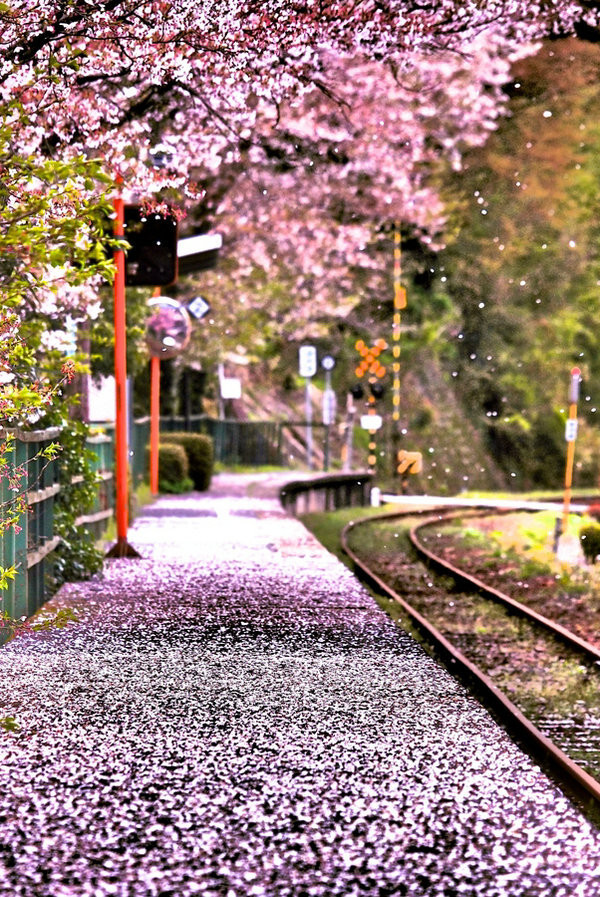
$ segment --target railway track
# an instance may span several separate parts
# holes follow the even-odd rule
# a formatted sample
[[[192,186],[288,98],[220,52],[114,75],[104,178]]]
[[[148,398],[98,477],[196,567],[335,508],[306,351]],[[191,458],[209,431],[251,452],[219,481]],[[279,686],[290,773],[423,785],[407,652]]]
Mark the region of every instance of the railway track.
[[[503,606],[535,627],[540,627],[565,644],[588,662],[600,665],[600,650],[556,623],[446,561],[423,543],[423,533],[427,528],[465,515],[465,508],[460,509],[445,509],[432,516],[431,508],[424,512],[407,511],[399,512],[388,512],[354,521],[344,528],[341,538],[343,550],[352,561],[359,575],[385,596],[397,603],[425,638],[445,660],[450,669],[466,680],[528,750],[553,771],[562,784],[591,807],[596,815],[600,812],[600,782],[575,761],[546,735],[525,714],[494,682],[484,671],[474,663],[425,615],[391,587],[385,576],[373,568],[350,547],[350,535],[359,528],[406,518],[425,517],[411,527],[408,536],[416,553],[429,567],[452,577],[454,581]],[[489,515],[493,511],[488,508],[478,514]]]

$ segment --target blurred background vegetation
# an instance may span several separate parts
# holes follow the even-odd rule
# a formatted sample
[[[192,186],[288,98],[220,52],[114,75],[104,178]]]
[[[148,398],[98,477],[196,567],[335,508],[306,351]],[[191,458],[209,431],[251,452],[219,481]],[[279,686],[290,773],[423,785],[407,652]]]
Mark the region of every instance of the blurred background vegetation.
[[[576,38],[546,42],[537,55],[517,63],[508,85],[509,113],[482,148],[469,151],[459,173],[441,167],[429,174],[441,190],[448,208],[447,229],[439,248],[403,233],[403,277],[409,303],[402,316],[401,357],[401,446],[424,453],[424,473],[411,479],[409,490],[451,492],[474,488],[561,489],[563,479],[569,372],[576,364],[582,372],[575,484],[584,488],[597,487],[600,443],[600,344],[598,326],[600,263],[598,200],[600,192],[600,47]],[[298,345],[309,342],[337,359],[331,382],[338,395],[340,428],[333,436],[332,464],[339,463],[346,395],[355,382],[356,340],[384,338],[392,347],[393,245],[390,230],[375,231],[366,250],[373,260],[372,274],[354,270],[353,290],[333,294],[309,314],[295,303],[293,259],[282,259],[267,272],[256,265],[243,267],[236,233],[226,231],[216,212],[203,226],[224,233],[225,243],[217,268],[180,281],[170,294],[184,298],[199,292],[211,302],[211,313],[195,325],[192,343],[182,358],[163,364],[163,413],[181,411],[181,381],[184,370],[195,372],[194,409],[217,413],[216,364],[243,380],[243,399],[226,407],[227,415],[251,418],[303,417],[304,383],[298,376]],[[136,413],[146,413],[149,383],[144,355],[129,361],[136,376]],[[389,426],[378,449],[382,475],[394,470]],[[132,297],[130,318],[139,335],[143,319]],[[322,375],[314,380],[315,417],[320,416],[319,391],[324,384]],[[391,376],[380,408],[391,411]],[[357,460],[365,457],[365,441],[357,434]],[[97,340],[96,357],[110,358]],[[240,307],[240,291],[254,299]],[[391,369],[391,350],[382,357]]]

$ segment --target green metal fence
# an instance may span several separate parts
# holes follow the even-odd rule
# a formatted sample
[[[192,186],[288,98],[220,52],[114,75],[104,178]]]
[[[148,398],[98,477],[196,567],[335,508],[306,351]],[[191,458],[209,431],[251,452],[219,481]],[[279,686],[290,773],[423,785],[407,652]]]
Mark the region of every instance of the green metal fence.
[[[85,526],[97,539],[101,537],[114,513],[114,434],[112,430],[99,433],[91,432],[86,441],[86,447],[93,455],[92,468],[99,478],[97,493],[93,508],[76,519],[76,524]]]
[[[2,608],[13,618],[18,619],[29,616],[36,611],[44,599],[46,591],[46,582],[52,562],[51,556],[59,541],[54,532],[54,500],[61,488],[57,480],[57,467],[55,462],[36,457],[40,450],[56,440],[61,432],[57,427],[45,430],[29,432],[17,429],[12,431],[16,437],[13,450],[8,456],[9,464],[24,468],[23,483],[30,511],[23,515],[20,524],[21,530],[9,529],[0,540],[1,563],[5,567],[17,566],[18,574],[3,596]],[[0,496],[3,504],[11,501],[15,494],[5,476],[0,484]]]
[[[241,464],[249,466],[282,465],[282,423],[274,421],[243,421],[211,418],[203,415],[186,417],[162,417],[160,423],[161,430],[168,432],[188,430],[209,435],[213,441],[215,461],[226,464]]]
[[[51,594],[53,579],[53,552],[60,541],[54,531],[54,502],[61,489],[57,463],[36,457],[40,450],[53,441],[60,442],[60,428],[35,431],[11,430],[15,437],[15,446],[8,463],[25,468],[25,485],[29,510],[22,518],[20,531],[8,530],[0,536],[0,564],[6,568],[16,565],[19,574],[2,595],[0,607],[14,619],[32,616]],[[162,431],[188,430],[207,434],[213,439],[216,460],[226,464],[263,465],[282,465],[282,429],[285,423],[218,420],[201,415],[185,418],[162,418],[160,424]],[[101,536],[114,512],[114,425],[109,423],[92,430],[85,444],[94,454],[93,468],[99,473],[98,494],[93,508],[75,521],[91,531],[97,539]],[[150,438],[150,418],[142,418],[132,422],[129,439],[131,479],[133,488],[148,480],[148,446]],[[15,496],[4,476],[0,483],[0,502],[8,502]]]

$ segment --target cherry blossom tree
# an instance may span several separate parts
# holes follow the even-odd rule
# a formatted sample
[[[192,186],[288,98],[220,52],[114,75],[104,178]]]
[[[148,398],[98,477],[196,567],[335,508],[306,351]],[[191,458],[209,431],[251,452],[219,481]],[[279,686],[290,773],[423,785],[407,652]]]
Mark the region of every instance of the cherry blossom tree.
[[[212,208],[243,232],[245,215],[268,235],[238,246],[248,263],[267,270],[273,255],[293,259],[299,287],[316,299],[349,268],[377,269],[365,250],[379,224],[400,219],[426,241],[434,240],[443,224],[443,212],[434,183],[440,162],[458,167],[464,147],[483,143],[503,112],[503,86],[513,61],[534,50],[541,36],[595,27],[598,4],[571,0],[466,0],[291,0],[153,0],[113,0],[99,5],[88,0],[11,0],[0,4],[0,161],[3,184],[0,248],[5,301],[35,321],[40,345],[57,345],[56,335],[43,334],[42,320],[59,331],[67,316],[98,302],[93,277],[106,273],[98,223],[110,184],[119,175],[130,189],[193,206],[204,193],[207,214]],[[349,296],[353,289],[346,272],[341,291]]]
[[[571,31],[579,21],[592,20],[593,10],[571,0],[532,3],[522,0],[411,2],[400,0],[324,0],[309,2],[226,0],[140,2],[136,0],[115,0],[102,4],[72,0],[59,2],[16,0],[1,5],[0,102],[19,152],[72,158],[79,153],[103,158],[109,171],[122,173],[132,185],[145,190],[153,179],[164,185],[181,186],[193,165],[203,174],[218,169],[250,141],[257,148],[281,129],[281,114],[297,133],[328,142],[361,138],[368,142],[370,166],[383,162],[390,201],[402,199],[406,173],[390,176],[385,137],[376,120],[360,121],[360,113],[375,86],[365,85],[365,65],[379,65],[382,95],[391,87],[390,104],[402,104],[387,116],[409,167],[435,149],[455,158],[462,142],[481,141],[498,116],[499,88],[511,60],[532,48],[541,35]],[[306,94],[329,97],[338,113],[323,112],[319,102],[305,103],[302,116],[295,118],[295,103]],[[162,172],[146,166],[156,145],[164,145]]]

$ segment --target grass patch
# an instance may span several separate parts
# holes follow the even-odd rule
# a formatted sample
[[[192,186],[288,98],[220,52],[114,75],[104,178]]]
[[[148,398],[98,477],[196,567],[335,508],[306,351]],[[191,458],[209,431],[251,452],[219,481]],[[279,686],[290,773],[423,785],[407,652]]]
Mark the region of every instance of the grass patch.
[[[328,551],[336,556],[348,566],[352,566],[351,562],[341,549],[341,534],[344,527],[348,524],[356,520],[381,513],[381,508],[344,508],[336,511],[324,512],[312,512],[304,514],[299,517],[304,526],[315,536]]]

